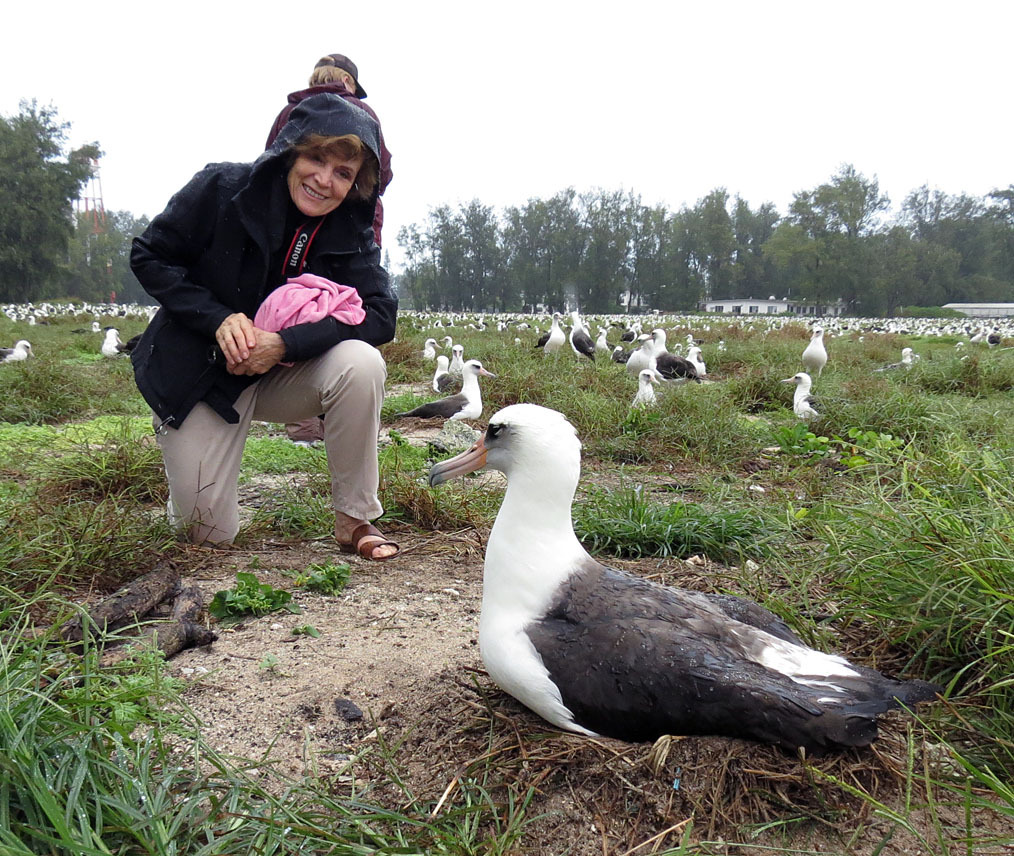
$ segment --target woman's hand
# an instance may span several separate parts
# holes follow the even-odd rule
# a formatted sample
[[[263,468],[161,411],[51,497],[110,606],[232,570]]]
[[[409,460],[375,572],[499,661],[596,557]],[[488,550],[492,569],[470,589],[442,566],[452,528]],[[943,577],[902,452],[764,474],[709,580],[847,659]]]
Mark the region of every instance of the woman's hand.
[[[217,330],[215,336],[217,342],[226,358],[227,368],[231,373],[246,373],[233,371],[233,368],[249,358],[251,352],[257,345],[256,329],[251,319],[243,313],[235,313],[226,317]]]
[[[281,336],[277,333],[268,332],[256,327],[251,327],[254,332],[255,343],[250,350],[247,358],[235,364],[227,364],[227,372],[236,375],[258,375],[266,373],[283,359],[285,354],[285,346]]]

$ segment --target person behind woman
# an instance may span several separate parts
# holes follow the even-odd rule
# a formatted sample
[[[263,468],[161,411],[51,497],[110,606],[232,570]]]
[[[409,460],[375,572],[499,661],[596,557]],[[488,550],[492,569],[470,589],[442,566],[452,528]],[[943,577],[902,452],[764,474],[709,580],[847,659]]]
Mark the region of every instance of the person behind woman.
[[[299,102],[272,146],[252,164],[212,163],[196,174],[132,244],[131,267],[143,287],[161,305],[132,354],[136,383],[152,410],[170,487],[170,516],[195,543],[230,544],[239,530],[237,480],[250,421],[289,422],[325,413],[325,441],[335,512],[335,538],[344,549],[378,561],[396,555],[399,548],[367,521],[379,515],[377,442],[386,368],[377,346],[394,339],[397,305],[372,234],[372,217],[377,194],[379,138],[378,124],[360,108],[333,94],[319,94]],[[270,332],[251,321],[270,293],[283,282],[310,274],[357,290],[361,323],[330,316]]]
[[[378,123],[379,143],[379,187],[373,219],[374,238],[378,246],[382,246],[383,206],[381,197],[393,178],[390,153],[387,148],[377,115],[370,106],[363,102],[368,95],[358,81],[359,74],[357,66],[348,57],[336,53],[320,58],[309,78],[309,88],[290,93],[287,97],[287,104],[278,114],[269,133],[265,147],[269,149],[290,117],[293,108],[306,98],[325,93],[336,94],[366,111]]]

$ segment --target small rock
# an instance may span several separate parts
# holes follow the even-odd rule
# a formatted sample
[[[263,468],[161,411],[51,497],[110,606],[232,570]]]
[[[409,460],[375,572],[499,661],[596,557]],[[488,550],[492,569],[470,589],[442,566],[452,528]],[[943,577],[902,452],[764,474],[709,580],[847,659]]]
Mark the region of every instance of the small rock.
[[[348,699],[343,698],[335,699],[335,711],[341,718],[348,722],[359,721],[363,719],[364,715],[362,711],[355,703]]]
[[[463,422],[447,420],[437,435],[429,443],[430,450],[439,454],[457,454],[470,448],[479,438],[480,434]]]

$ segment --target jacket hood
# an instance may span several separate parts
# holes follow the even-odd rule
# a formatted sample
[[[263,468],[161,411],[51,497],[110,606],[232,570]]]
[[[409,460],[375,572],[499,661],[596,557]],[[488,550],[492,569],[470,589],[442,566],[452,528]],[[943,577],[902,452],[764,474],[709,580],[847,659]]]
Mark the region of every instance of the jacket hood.
[[[293,108],[286,123],[269,149],[258,159],[257,163],[269,157],[277,157],[311,133],[333,136],[353,134],[360,138],[379,161],[380,157],[379,125],[366,111],[336,94],[326,92],[303,99]]]

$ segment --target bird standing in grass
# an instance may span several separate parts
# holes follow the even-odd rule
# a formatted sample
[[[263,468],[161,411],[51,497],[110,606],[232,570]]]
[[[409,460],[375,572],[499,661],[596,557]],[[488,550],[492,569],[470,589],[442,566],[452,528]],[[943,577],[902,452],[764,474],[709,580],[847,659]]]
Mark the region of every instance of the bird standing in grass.
[[[566,336],[560,326],[560,313],[553,312],[551,326],[550,330],[543,334],[538,341],[536,347],[540,347],[544,349],[544,353],[549,354],[557,353],[566,341]]]
[[[595,345],[583,323],[577,310],[571,312],[572,320],[572,328],[570,332],[569,341],[574,352],[578,357],[582,356],[586,357],[590,360],[594,361],[595,357]]]
[[[815,375],[819,377],[823,368],[827,364],[828,356],[823,340],[824,330],[820,327],[815,327],[812,333],[810,341],[801,355],[801,360],[807,371],[811,376]]]
[[[486,544],[479,630],[480,654],[490,677],[504,690],[556,727],[590,736],[603,735],[629,741],[651,741],[662,735],[702,734],[746,738],[813,753],[869,745],[877,736],[877,716],[889,709],[933,699],[940,688],[921,681],[899,681],[805,645],[777,615],[746,599],[667,587],[602,564],[586,552],[572,529],[572,505],[580,474],[580,442],[572,425],[558,412],[532,404],[514,404],[494,414],[483,437],[469,451],[435,465],[429,473],[431,486],[482,468],[497,469],[507,476],[507,490]]]

